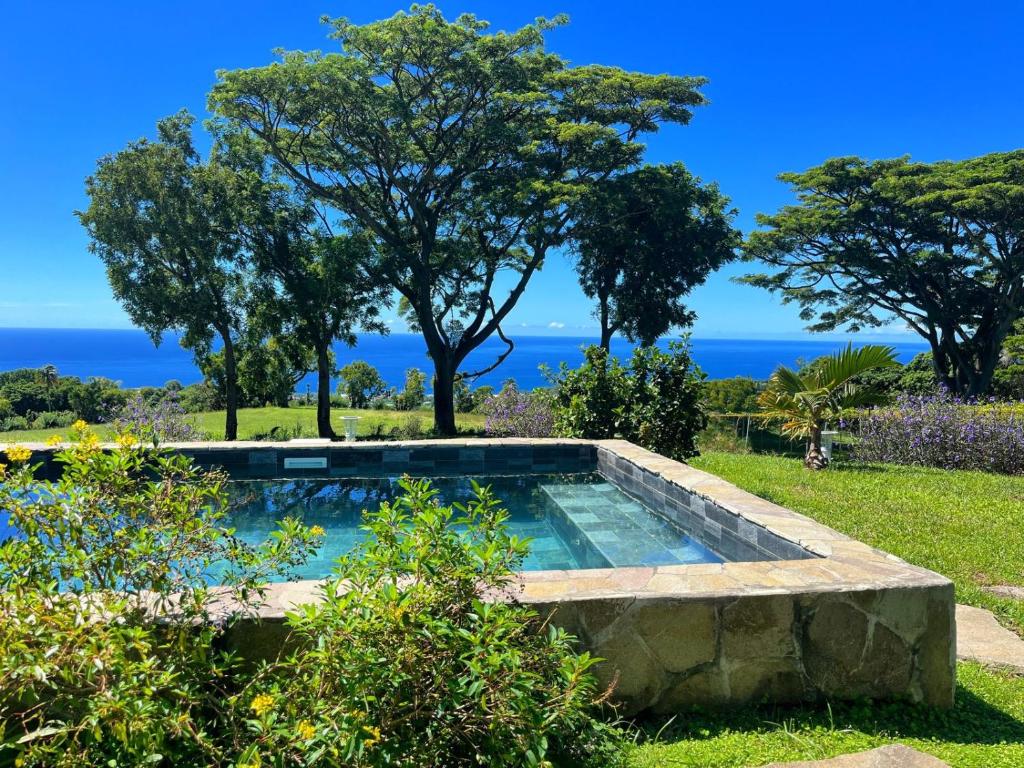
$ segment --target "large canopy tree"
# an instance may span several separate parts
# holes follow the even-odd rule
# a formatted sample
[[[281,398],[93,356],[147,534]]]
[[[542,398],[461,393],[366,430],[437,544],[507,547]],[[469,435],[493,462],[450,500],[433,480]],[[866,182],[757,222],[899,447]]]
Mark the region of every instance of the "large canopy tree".
[[[180,331],[182,345],[191,350],[200,363],[213,352],[215,340],[220,340],[224,361],[226,412],[225,439],[237,438],[237,411],[238,401],[236,341],[244,325],[244,272],[240,265],[242,249],[240,227],[243,211],[234,194],[233,172],[219,161],[217,149],[204,161],[192,141],[193,117],[184,112],[158,122],[158,139],[135,141],[119,153],[101,159],[95,172],[86,182],[90,205],[78,214],[91,239],[90,249],[103,260],[115,297],[122,303],[133,323],[146,330],[156,345],[168,330]]]
[[[415,6],[408,12],[360,27],[343,18],[332,23],[342,51],[331,54],[291,52],[269,67],[223,72],[209,102],[219,115],[252,132],[291,178],[375,237],[378,257],[374,272],[401,295],[424,338],[434,365],[435,427],[443,435],[455,434],[453,387],[466,356],[500,328],[551,249],[563,242],[572,204],[591,185],[637,164],[643,151],[636,138],[665,122],[688,123],[692,108],[704,103],[701,78],[639,74],[599,65],[573,67],[544,49],[544,33],[564,20],[540,21],[514,32],[486,33],[487,23],[466,14],[449,23],[433,6]]]
[[[929,342],[938,379],[954,393],[976,397],[988,391],[1004,338],[1024,311],[1024,149],[956,162],[912,163],[906,158],[870,161],[854,157],[837,158],[802,173],[780,175],[797,192],[799,202],[757,219],[766,228],[751,235],[744,250],[747,256],[779,269],[772,273],[746,276],[745,281],[782,293],[785,302],[796,302],[813,332],[878,326],[897,318]]]
[[[665,166],[648,166],[618,175],[596,186],[575,206],[571,235],[580,282],[586,295],[597,302],[596,314],[601,326],[601,347],[609,351],[612,336],[617,332],[647,347],[673,327],[691,326],[694,316],[683,301],[692,289],[705,281],[708,275],[733,258],[742,236],[732,225],[735,212],[715,184],[703,185],[680,162]]]

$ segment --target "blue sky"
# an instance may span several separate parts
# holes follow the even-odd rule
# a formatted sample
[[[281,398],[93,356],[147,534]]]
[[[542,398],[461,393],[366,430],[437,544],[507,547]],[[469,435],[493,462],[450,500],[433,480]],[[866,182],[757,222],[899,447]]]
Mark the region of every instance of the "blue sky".
[[[1024,2],[744,2],[722,3],[642,0],[626,4],[562,0],[460,1],[438,3],[449,17],[470,10],[499,28],[513,28],[540,16],[569,13],[571,24],[550,34],[549,47],[577,64],[596,62],[651,72],[708,76],[710,105],[698,111],[691,126],[670,128],[649,139],[649,161],[681,160],[705,180],[717,180],[740,211],[739,226],[749,232],[755,212],[772,210],[791,199],[775,174],[816,164],[830,156],[856,154],[874,158],[908,154],[925,162],[1021,148],[1024,122],[1024,74],[1019,35],[1024,26]],[[84,206],[83,182],[99,157],[153,131],[156,120],[183,107],[202,115],[216,69],[264,65],[275,47],[332,50],[318,17],[347,15],[360,22],[385,17],[406,6],[394,2],[222,1],[5,3],[0,88],[0,279],[0,327],[127,327],[128,321],[111,296],[99,261],[86,251],[86,239],[72,211]],[[734,338],[801,336],[802,324],[794,310],[764,292],[729,282],[748,267],[737,265],[720,271],[690,300],[699,315],[695,336]],[[514,313],[510,331],[591,335],[595,330],[590,305],[577,287],[570,268],[556,256],[535,279]]]

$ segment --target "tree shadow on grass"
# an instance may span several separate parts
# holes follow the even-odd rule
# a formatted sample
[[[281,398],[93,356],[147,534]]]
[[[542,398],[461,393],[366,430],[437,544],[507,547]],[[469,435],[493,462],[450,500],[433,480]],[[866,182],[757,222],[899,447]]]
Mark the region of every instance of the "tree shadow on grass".
[[[680,714],[671,721],[652,719],[636,723],[644,736],[663,744],[681,741],[713,739],[728,732],[770,733],[785,729],[791,732],[819,730],[842,732],[854,731],[891,740],[909,739],[932,740],[964,745],[1024,744],[1024,723],[962,686],[958,686],[956,706],[948,711],[904,702],[835,702],[830,705],[762,706],[731,710],[694,709]]]

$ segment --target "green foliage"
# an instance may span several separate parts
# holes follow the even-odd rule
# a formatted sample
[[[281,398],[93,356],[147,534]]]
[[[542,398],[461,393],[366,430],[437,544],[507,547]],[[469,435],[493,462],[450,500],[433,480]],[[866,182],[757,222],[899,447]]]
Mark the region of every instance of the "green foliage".
[[[456,413],[465,414],[463,413],[481,412],[482,407],[494,396],[494,388],[489,385],[484,385],[471,389],[465,378],[460,377],[454,384],[454,401]]]
[[[220,394],[214,385],[206,381],[186,386],[181,389],[178,400],[181,406],[187,413],[196,413],[217,410],[222,403]]]
[[[228,696],[245,678],[235,660],[221,649],[223,632],[237,614],[252,610],[268,577],[287,572],[312,552],[318,537],[295,521],[284,520],[276,537],[256,549],[239,542],[222,524],[226,500],[223,475],[196,470],[185,457],[144,449],[125,437],[116,451],[102,452],[93,433],[78,431],[79,442],[56,456],[64,470],[56,482],[34,479],[27,449],[7,448],[6,482],[0,483],[0,505],[19,534],[0,543],[0,685],[0,762],[25,766],[220,765],[231,762],[237,729],[231,722]],[[211,574],[225,587],[216,594],[207,589]]]
[[[813,469],[822,469],[828,462],[821,449],[821,432],[828,423],[838,426],[840,419],[852,417],[857,410],[886,402],[889,396],[867,384],[857,384],[856,378],[873,369],[898,366],[893,348],[868,344],[856,350],[849,343],[840,353],[819,358],[798,372],[781,365],[776,370],[757,399],[765,422],[780,422],[783,435],[809,440],[804,464]]]
[[[242,755],[251,764],[378,766],[614,766],[619,752],[615,731],[594,718],[595,682],[589,671],[596,660],[573,651],[572,638],[514,600],[514,571],[520,567],[529,544],[507,533],[507,514],[484,487],[467,505],[441,506],[427,481],[405,479],[401,498],[365,515],[365,527],[371,535],[356,550],[340,559],[333,578],[323,586],[323,605],[301,608],[287,617],[299,649],[261,671],[238,701],[255,712],[247,724],[252,744]]]
[[[117,382],[98,377],[92,378],[83,383],[79,378],[71,376],[60,376],[56,368],[52,365],[39,369],[22,369],[0,372],[0,419],[16,416],[24,417],[27,423],[32,423],[43,413],[71,411],[78,417],[91,422],[97,422],[106,418],[124,402],[125,394]],[[48,426],[67,426],[53,422]]]
[[[770,274],[748,275],[746,281],[781,293],[785,302],[797,302],[812,331],[878,326],[896,317],[929,342],[943,386],[957,394],[977,397],[987,393],[1004,338],[1024,310],[1024,302],[1016,297],[1024,268],[1018,252],[1024,239],[1024,149],[953,162],[913,163],[907,158],[873,161],[852,157],[837,158],[802,173],[781,174],[799,196],[799,203],[757,218],[764,229],[753,233],[746,244],[746,255],[774,268]]]
[[[373,399],[387,392],[386,383],[375,368],[366,362],[359,359],[348,364],[339,370],[340,382],[338,386],[338,391],[346,395],[350,407],[358,409],[368,408]]]
[[[758,408],[757,397],[763,385],[750,377],[738,376],[732,378],[709,380],[705,382],[705,390],[707,409],[710,413],[727,414],[727,413],[746,414],[755,412]]]
[[[647,166],[618,175],[596,185],[574,207],[571,236],[580,282],[586,295],[599,303],[595,313],[601,325],[601,345],[608,350],[613,333],[619,332],[632,341],[648,347],[671,328],[691,326],[694,317],[683,302],[690,292],[723,264],[734,259],[741,235],[731,226],[736,212],[715,185],[702,185],[680,162],[665,166]]]
[[[552,398],[556,431],[566,436],[593,439],[621,437],[666,456],[682,460],[698,454],[697,436],[707,425],[704,397],[704,376],[690,359],[688,342],[670,342],[667,353],[653,347],[637,347],[627,367],[598,347],[585,349],[585,361],[579,369],[571,370],[564,363],[558,373],[549,377],[555,389]]]
[[[1024,400],[1024,320],[1020,320],[1015,324],[1013,334],[1007,337],[1004,343],[999,365],[995,372],[993,379],[993,394],[1000,398],[1010,400]]]
[[[296,184],[373,238],[377,260],[370,272],[404,298],[400,310],[422,334],[435,368],[435,427],[443,435],[455,434],[453,387],[463,361],[490,336],[495,335],[551,249],[563,243],[571,217],[570,207],[594,184],[635,165],[642,159],[641,135],[655,132],[662,123],[688,123],[694,108],[704,103],[702,78],[649,75],[601,65],[572,66],[544,48],[544,34],[566,20],[540,20],[515,31],[488,33],[486,23],[467,13],[450,22],[432,5],[417,5],[390,18],[361,25],[344,18],[331,21],[340,52],[286,52],[275,65],[222,72],[210,98],[210,108],[236,128],[249,131]]]
[[[395,410],[406,411],[419,409],[423,405],[426,395],[425,387],[426,381],[426,374],[417,368],[411,368],[406,371],[404,388],[394,399]]]

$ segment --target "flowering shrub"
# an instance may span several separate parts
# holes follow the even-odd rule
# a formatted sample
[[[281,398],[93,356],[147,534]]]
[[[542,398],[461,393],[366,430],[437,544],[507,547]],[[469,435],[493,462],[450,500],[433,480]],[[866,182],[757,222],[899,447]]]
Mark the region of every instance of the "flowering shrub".
[[[508,382],[501,391],[482,405],[481,409],[485,415],[485,430],[488,435],[500,437],[548,437],[553,434],[554,418],[549,398],[542,391],[526,392],[520,391],[513,382]]]
[[[602,767],[619,765],[618,732],[593,717],[598,694],[590,669],[596,660],[574,651],[572,638],[514,599],[514,571],[520,569],[528,544],[507,533],[507,514],[484,488],[467,505],[440,506],[428,481],[402,480],[403,496],[363,518],[372,537],[340,559],[333,578],[322,587],[323,605],[303,607],[287,618],[297,651],[261,671],[237,700],[248,710],[251,745],[242,753],[241,763],[262,766],[414,766],[456,768],[464,766]]]
[[[35,479],[29,449],[13,446],[0,455],[0,504],[15,534],[0,541],[0,765],[32,766],[187,765],[229,765],[241,749],[231,719],[230,694],[245,678],[245,670],[222,648],[225,628],[237,615],[248,613],[259,601],[261,584],[306,559],[320,539],[316,532],[288,519],[274,537],[256,549],[242,544],[222,525],[226,501],[222,474],[198,470],[184,457],[142,447],[129,434],[120,436],[116,450],[103,451],[95,434],[79,424],[74,444],[56,454],[64,472],[57,482]],[[224,589],[211,592],[207,582],[215,572]]]
[[[1012,474],[1024,474],[1024,404],[969,403],[944,392],[933,396],[902,395],[894,406],[864,412],[859,419],[859,441],[853,453],[858,460],[929,466],[950,469],[967,469]]]
[[[184,442],[202,440],[205,435],[195,427],[179,401],[177,392],[169,390],[164,397],[155,402],[150,402],[140,393],[133,394],[115,416],[114,425],[119,432],[125,432],[138,436],[141,440],[151,443],[155,446],[163,442]]]

